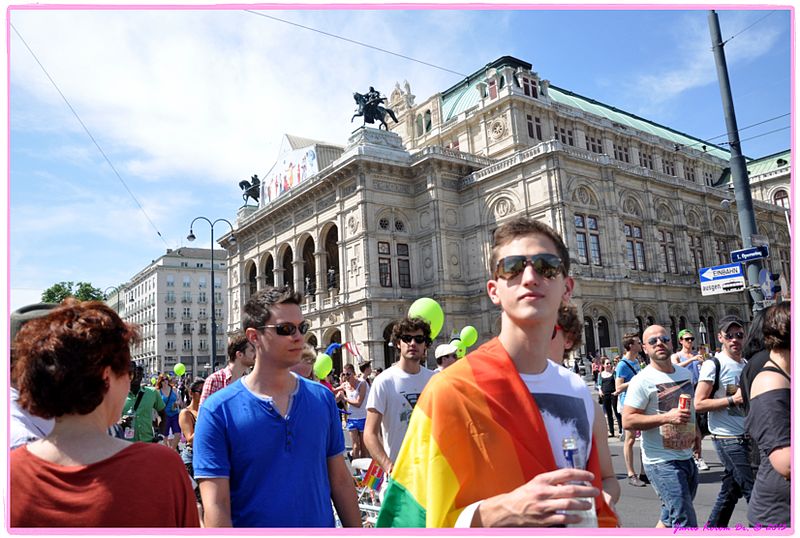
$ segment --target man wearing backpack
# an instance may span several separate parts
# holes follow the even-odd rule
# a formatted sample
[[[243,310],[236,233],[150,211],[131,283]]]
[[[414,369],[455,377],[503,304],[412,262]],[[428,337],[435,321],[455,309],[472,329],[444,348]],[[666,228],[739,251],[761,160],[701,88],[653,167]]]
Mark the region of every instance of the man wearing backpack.
[[[703,363],[695,396],[696,412],[709,412],[709,427],[716,450],[725,468],[720,491],[707,522],[707,527],[726,527],[739,499],[743,497],[749,502],[754,480],[749,458],[750,439],[745,430],[745,417],[741,405],[743,400],[739,386],[742,370],[746,362],[742,356],[744,336],[744,323],[735,316],[727,316],[720,321],[718,339],[723,349],[713,358]]]
[[[640,370],[640,365],[638,361],[638,355],[642,348],[642,344],[638,333],[626,333],[623,337],[622,342],[625,353],[621,358],[617,366],[615,373],[616,390],[613,394],[618,396],[618,408],[622,409],[629,383]],[[636,440],[636,430],[623,430],[622,440],[624,441],[623,452],[629,484],[636,487],[643,487],[647,484],[635,473],[634,466],[633,448]]]

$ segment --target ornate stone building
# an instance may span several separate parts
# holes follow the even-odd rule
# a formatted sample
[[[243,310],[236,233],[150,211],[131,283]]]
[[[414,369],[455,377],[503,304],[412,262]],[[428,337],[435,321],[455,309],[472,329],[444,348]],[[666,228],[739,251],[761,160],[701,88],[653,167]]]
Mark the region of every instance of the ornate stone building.
[[[260,206],[240,209],[233,245],[228,234],[219,243],[229,251],[229,330],[239,326],[241,303],[264,285],[288,283],[308,293],[302,310],[312,326],[307,338],[320,349],[332,342],[356,342],[377,367],[394,360],[387,338],[394,320],[403,316],[414,299],[432,296],[445,309],[445,326],[436,344],[468,324],[477,327],[481,342],[499,333],[500,315],[485,294],[491,234],[499,224],[521,213],[546,222],[563,234],[570,251],[576,286],[573,300],[585,315],[585,352],[618,345],[623,333],[655,323],[666,324],[674,334],[683,327],[697,328],[702,321],[713,336],[718,318],[730,313],[746,316],[749,309],[744,293],[701,297],[697,270],[729,261],[729,251],[741,247],[736,213],[725,200],[732,198],[724,184],[728,155],[725,149],[554,86],[532,71],[531,64],[505,56],[487,65],[460,83],[417,104],[409,84],[395,86],[389,101],[399,120],[390,133],[370,128],[356,129],[345,147],[286,136],[284,153],[263,184]],[[772,240],[773,270],[788,270],[789,242],[784,211],[772,204],[755,200],[759,232]],[[755,191],[764,179],[764,199],[774,201],[779,185],[788,192],[789,168],[775,164],[752,162],[751,175]]]

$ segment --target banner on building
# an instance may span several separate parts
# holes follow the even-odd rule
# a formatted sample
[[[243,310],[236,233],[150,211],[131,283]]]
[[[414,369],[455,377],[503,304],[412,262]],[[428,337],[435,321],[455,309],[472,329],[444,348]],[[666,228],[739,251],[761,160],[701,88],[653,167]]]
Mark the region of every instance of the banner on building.
[[[280,157],[262,183],[261,204],[265,205],[272,201],[302,182],[318,173],[318,161],[315,147],[308,147],[285,153]]]

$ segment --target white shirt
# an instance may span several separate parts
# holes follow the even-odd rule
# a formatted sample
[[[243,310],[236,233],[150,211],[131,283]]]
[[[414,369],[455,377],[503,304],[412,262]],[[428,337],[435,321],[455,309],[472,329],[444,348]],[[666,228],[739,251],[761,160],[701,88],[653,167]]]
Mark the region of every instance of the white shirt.
[[[412,411],[423,389],[434,374],[434,372],[422,366],[417,374],[409,374],[403,371],[397,364],[386,370],[376,378],[369,392],[366,409],[371,409],[383,414],[381,427],[384,449],[392,462],[395,462],[408,426]]]
[[[9,450],[38,439],[45,437],[51,433],[55,424],[55,419],[46,419],[32,415],[20,407],[17,402],[19,394],[16,388],[10,387],[10,425]]]

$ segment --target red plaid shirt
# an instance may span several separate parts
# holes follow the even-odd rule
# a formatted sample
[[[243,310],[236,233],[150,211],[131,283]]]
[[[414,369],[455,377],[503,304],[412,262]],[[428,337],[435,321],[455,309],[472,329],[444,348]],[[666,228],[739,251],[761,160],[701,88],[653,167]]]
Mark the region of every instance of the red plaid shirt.
[[[232,376],[231,366],[229,365],[224,368],[213,373],[205,380],[200,399],[200,405],[212,394],[228,386],[231,382]]]

